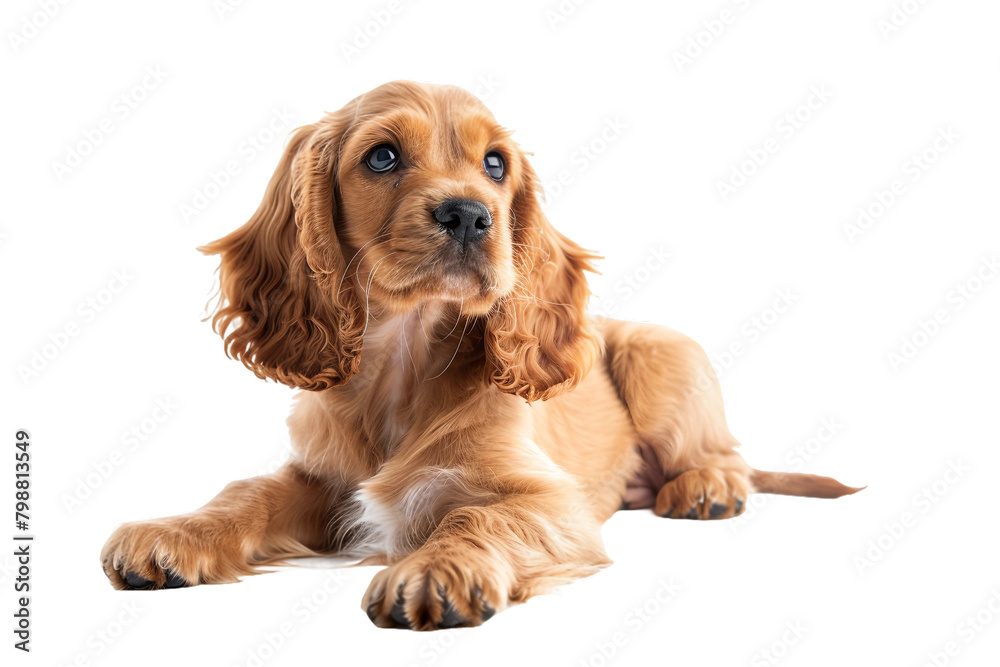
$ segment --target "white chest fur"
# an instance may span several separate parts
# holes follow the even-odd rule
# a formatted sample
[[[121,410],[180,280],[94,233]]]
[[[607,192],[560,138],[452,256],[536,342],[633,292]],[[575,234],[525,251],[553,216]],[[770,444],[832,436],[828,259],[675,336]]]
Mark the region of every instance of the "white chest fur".
[[[407,488],[401,493],[394,494],[394,499],[376,495],[373,489],[379,487],[379,475],[364,483],[354,496],[355,505],[343,528],[356,536],[349,548],[351,553],[358,556],[381,554],[394,558],[410,553],[424,541],[449,511],[457,507],[484,504],[492,494],[486,491],[469,486],[460,471],[446,468],[424,467],[410,476]]]

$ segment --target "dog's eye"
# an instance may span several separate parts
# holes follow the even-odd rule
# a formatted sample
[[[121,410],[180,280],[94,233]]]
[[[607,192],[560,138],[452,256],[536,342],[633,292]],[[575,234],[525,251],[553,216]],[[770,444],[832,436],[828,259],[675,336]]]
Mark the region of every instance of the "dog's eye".
[[[373,172],[380,173],[387,172],[394,168],[398,162],[398,154],[395,148],[389,145],[380,145],[372,149],[368,154],[366,161],[367,165]]]
[[[501,154],[495,151],[490,151],[484,158],[483,162],[486,173],[494,180],[501,181],[504,175],[505,166],[503,158]]]

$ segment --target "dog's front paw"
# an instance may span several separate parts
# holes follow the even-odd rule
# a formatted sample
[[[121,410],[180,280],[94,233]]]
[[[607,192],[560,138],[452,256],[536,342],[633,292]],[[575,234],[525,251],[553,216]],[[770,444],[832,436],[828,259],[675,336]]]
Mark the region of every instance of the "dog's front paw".
[[[177,588],[205,583],[217,583],[236,580],[247,568],[236,567],[239,560],[232,557],[232,548],[219,538],[222,531],[214,531],[182,516],[173,518],[124,524],[114,532],[102,550],[101,561],[105,573],[115,588],[125,590],[151,590]]]
[[[663,517],[679,519],[723,519],[739,515],[743,512],[749,490],[748,477],[741,471],[713,468],[703,468],[685,471],[660,489],[655,502],[655,513]]]
[[[505,606],[509,598],[501,576],[494,576],[488,571],[480,571],[471,560],[463,560],[457,557],[432,556],[416,553],[376,574],[363,599],[362,607],[376,626],[425,630],[432,630],[480,625]]]

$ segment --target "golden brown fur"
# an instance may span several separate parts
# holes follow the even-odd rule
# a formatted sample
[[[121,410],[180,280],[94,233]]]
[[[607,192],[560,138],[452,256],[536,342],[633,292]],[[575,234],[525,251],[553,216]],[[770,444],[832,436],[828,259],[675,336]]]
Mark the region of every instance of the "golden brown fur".
[[[479,624],[497,610],[608,565],[599,526],[621,507],[649,507],[671,518],[721,519],[740,514],[750,491],[833,497],[855,491],[827,478],[754,472],[740,457],[725,420],[718,383],[701,348],[688,338],[662,327],[588,317],[586,273],[594,256],[554,230],[539,208],[537,177],[520,149],[477,100],[456,88],[393,81],[294,133],[256,213],[243,227],[203,249],[221,256],[221,303],[214,320],[229,353],[258,375],[301,389],[289,424],[295,454],[276,474],[233,483],[202,509],[187,515],[123,525],[101,553],[104,570],[117,588],[147,588],[233,581],[265,562],[321,553],[353,554],[384,561],[362,604],[376,625],[424,629]],[[477,200],[492,214],[492,225],[476,247],[458,246],[430,217],[438,203],[454,196]],[[366,154],[378,144],[392,144],[401,154],[399,169],[379,175],[365,167]],[[499,183],[483,172],[483,155],[492,149],[503,154],[507,172]]]

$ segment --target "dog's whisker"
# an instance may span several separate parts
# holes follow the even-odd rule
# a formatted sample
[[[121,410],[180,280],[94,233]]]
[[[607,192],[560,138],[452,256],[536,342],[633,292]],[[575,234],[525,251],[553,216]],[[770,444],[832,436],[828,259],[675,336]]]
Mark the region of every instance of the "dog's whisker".
[[[425,382],[439,378],[449,369],[456,358],[468,329],[468,323],[463,327],[463,331],[456,346],[454,353],[443,370],[433,377],[425,379]]]
[[[351,265],[365,247],[371,243],[379,239],[391,235],[387,232],[378,234],[361,246],[351,259],[347,264],[344,273],[341,278],[338,285],[337,294],[341,292],[344,281]],[[359,268],[363,261],[363,257],[358,266]]]
[[[367,332],[369,321],[369,317],[372,317],[370,307],[370,292],[376,269],[385,259],[394,254],[394,252],[390,252],[381,258],[373,265],[368,278],[367,286],[365,290],[365,301],[366,319],[364,328],[362,332],[362,339]],[[379,321],[375,318],[377,323]]]
[[[415,375],[418,372],[416,364],[414,360],[407,341],[406,331],[407,327],[403,326],[401,329],[401,339],[411,363]],[[401,353],[401,363],[404,363]]]
[[[442,342],[451,336],[457,327],[461,319],[463,313],[464,305],[464,292],[460,299],[460,308],[455,323],[450,331],[443,337],[436,342]]]

